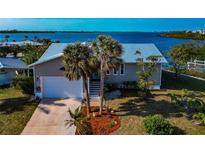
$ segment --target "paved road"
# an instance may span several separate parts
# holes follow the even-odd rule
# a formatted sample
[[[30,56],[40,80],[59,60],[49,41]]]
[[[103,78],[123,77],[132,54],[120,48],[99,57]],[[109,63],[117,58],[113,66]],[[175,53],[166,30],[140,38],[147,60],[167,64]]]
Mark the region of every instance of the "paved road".
[[[62,100],[44,100],[40,103],[29,121],[24,129],[21,134],[24,135],[74,135],[77,128],[73,127],[68,128],[65,124],[65,120],[69,119],[70,117],[67,111],[69,107],[72,110],[76,109],[80,104],[80,100],[70,99],[66,99]]]

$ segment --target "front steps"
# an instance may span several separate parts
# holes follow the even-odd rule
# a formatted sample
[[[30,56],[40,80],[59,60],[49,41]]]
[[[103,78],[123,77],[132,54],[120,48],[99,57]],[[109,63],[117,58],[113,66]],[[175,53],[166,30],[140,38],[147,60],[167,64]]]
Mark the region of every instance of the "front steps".
[[[99,98],[100,86],[100,81],[96,80],[90,80],[90,84],[89,89],[91,99],[94,98]]]

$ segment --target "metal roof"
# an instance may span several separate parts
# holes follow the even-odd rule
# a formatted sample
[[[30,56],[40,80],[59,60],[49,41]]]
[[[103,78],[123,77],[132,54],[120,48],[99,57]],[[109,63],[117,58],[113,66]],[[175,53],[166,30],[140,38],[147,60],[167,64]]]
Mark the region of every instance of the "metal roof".
[[[151,62],[146,59],[147,58],[150,56],[160,56],[161,58],[159,59],[159,63],[167,63],[167,61],[155,45],[150,43],[148,44],[149,43],[143,44],[134,43],[132,44],[122,44],[124,52],[124,54],[122,56],[123,61],[127,63],[135,63],[137,58],[143,58],[144,62]],[[139,55],[135,55],[136,51],[140,51],[141,54]]]
[[[136,49],[137,50],[141,52],[140,58],[142,58],[144,59],[144,62],[150,62],[146,60],[147,57],[152,56],[161,56],[159,63],[167,63],[167,61],[161,53],[154,44],[150,44],[146,43],[145,44],[133,43],[132,44],[128,43],[122,43],[122,45],[124,52],[122,56],[123,61],[127,63],[135,63],[137,58],[139,58],[135,53],[136,53]],[[38,61],[30,65],[31,66],[37,65],[50,60],[60,57],[63,55],[63,51],[66,46],[73,43],[52,43],[46,51],[40,58]]]
[[[0,69],[4,68],[13,69],[27,69],[28,67],[22,60],[15,58],[0,58]]]

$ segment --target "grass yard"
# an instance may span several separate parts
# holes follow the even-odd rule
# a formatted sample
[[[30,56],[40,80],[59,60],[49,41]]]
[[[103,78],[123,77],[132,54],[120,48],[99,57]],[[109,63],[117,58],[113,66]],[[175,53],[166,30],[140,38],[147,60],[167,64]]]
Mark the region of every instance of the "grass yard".
[[[113,108],[120,117],[121,121],[121,127],[112,134],[146,134],[143,124],[143,119],[148,115],[160,114],[169,120],[172,125],[176,128],[178,134],[205,134],[205,126],[199,126],[194,124],[192,120],[188,118],[187,113],[181,108],[170,102],[170,98],[168,96],[169,93],[174,93],[179,94],[181,88],[185,88],[196,92],[198,96],[205,100],[205,82],[189,78],[185,78],[175,79],[172,73],[163,72],[163,79],[162,86],[163,84],[162,90],[156,91],[152,91],[153,97],[146,100],[136,97],[136,92],[131,91],[127,91],[123,93],[125,95],[121,98],[108,101],[108,105]]]
[[[30,101],[30,96],[24,94],[19,90],[15,88],[11,87],[1,87],[0,90],[0,135],[15,135],[20,134],[32,115],[34,111],[37,106],[37,103],[33,101]]]

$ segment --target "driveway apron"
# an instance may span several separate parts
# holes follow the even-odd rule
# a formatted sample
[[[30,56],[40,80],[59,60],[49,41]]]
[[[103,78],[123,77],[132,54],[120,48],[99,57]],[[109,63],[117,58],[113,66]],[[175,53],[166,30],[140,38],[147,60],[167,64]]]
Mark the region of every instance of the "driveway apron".
[[[21,134],[24,135],[75,135],[76,127],[74,126],[67,128],[69,127],[65,125],[65,120],[67,120],[71,118],[67,111],[68,111],[69,107],[73,112],[79,105],[80,107],[80,100],[72,99],[54,100],[48,99],[46,100],[42,100],[40,104],[38,106],[31,118],[24,129]]]

